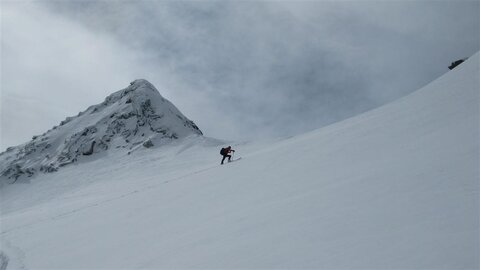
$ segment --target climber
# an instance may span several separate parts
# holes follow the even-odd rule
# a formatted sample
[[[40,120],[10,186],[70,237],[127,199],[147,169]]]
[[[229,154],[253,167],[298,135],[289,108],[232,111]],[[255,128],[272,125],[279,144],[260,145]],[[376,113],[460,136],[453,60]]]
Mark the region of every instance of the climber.
[[[223,148],[221,149],[220,153],[223,157],[223,158],[221,162],[222,166],[223,165],[225,158],[228,157],[228,162],[231,162],[231,158],[232,156],[228,153],[235,152],[235,150],[231,149],[231,146],[227,146],[229,147]]]

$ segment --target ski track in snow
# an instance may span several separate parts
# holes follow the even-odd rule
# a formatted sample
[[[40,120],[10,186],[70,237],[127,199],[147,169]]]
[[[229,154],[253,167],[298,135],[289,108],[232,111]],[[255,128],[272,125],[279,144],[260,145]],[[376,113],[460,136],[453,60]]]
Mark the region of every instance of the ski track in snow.
[[[160,184],[148,185],[141,189],[136,190],[117,196],[84,206],[47,218],[40,220],[27,224],[9,229],[1,232],[0,235],[6,235],[14,231],[21,229],[39,224],[47,221],[59,219],[76,213],[87,209],[96,207],[115,201],[123,199],[130,196],[136,195],[139,193],[152,190],[153,189],[161,187],[166,184],[184,179],[188,177],[208,171],[213,169],[219,167],[219,165],[215,165],[217,166],[208,167],[185,175],[162,181]]]
[[[63,218],[91,208],[100,206],[138,194],[143,192],[162,187],[166,184],[178,181],[194,175],[202,173],[213,169],[219,167],[219,165],[215,165],[180,176],[168,180],[164,180],[157,184],[145,186],[144,188],[131,191],[127,193],[84,206],[73,209],[60,214],[20,226],[16,227],[0,232],[0,236],[2,236],[0,243],[10,251],[9,253],[13,254],[16,259],[15,269],[27,269],[23,263],[25,260],[25,253],[19,248],[14,246],[5,238],[8,234],[18,230],[34,226],[46,222]],[[6,270],[10,260],[6,253],[0,250],[0,270]],[[192,145],[181,148],[183,149],[179,153],[184,151]]]

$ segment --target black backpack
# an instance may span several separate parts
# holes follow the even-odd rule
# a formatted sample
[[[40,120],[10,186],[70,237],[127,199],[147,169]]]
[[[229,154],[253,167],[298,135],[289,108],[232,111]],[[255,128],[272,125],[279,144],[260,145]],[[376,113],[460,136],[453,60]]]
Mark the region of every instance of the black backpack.
[[[227,149],[223,148],[220,150],[220,154],[223,155],[227,154],[226,153],[225,154],[226,150]]]

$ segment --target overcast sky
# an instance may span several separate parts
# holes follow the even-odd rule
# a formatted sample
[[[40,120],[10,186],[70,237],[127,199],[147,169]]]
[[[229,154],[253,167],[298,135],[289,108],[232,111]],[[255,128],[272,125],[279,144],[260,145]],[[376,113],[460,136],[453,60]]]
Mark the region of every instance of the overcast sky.
[[[447,67],[452,61],[472,55],[480,49],[480,1],[446,1],[164,1],[1,1],[1,120],[0,149],[28,141],[34,135],[41,134],[64,119],[102,101],[108,94],[126,87],[133,79],[144,78],[153,83],[163,96],[173,102],[183,113],[197,124],[206,136],[237,140],[248,140],[295,135],[341,120],[398,98],[418,89],[448,71]]]

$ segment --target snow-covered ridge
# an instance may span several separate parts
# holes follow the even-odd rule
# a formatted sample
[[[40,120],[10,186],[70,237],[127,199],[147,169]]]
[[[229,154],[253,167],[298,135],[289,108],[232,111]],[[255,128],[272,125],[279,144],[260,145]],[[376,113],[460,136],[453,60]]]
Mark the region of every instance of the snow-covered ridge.
[[[11,148],[0,154],[0,178],[10,179],[10,183],[23,176],[31,177],[38,172],[53,172],[66,165],[89,158],[94,155],[112,149],[131,151],[138,147],[150,147],[193,134],[202,135],[202,133],[195,123],[187,118],[170,102],[161,96],[157,89],[147,81],[142,79],[131,82],[130,86],[110,95],[101,103],[90,107],[76,116],[68,117],[57,126],[38,136],[34,136],[30,142]],[[0,185],[4,184],[6,180],[2,180]]]

